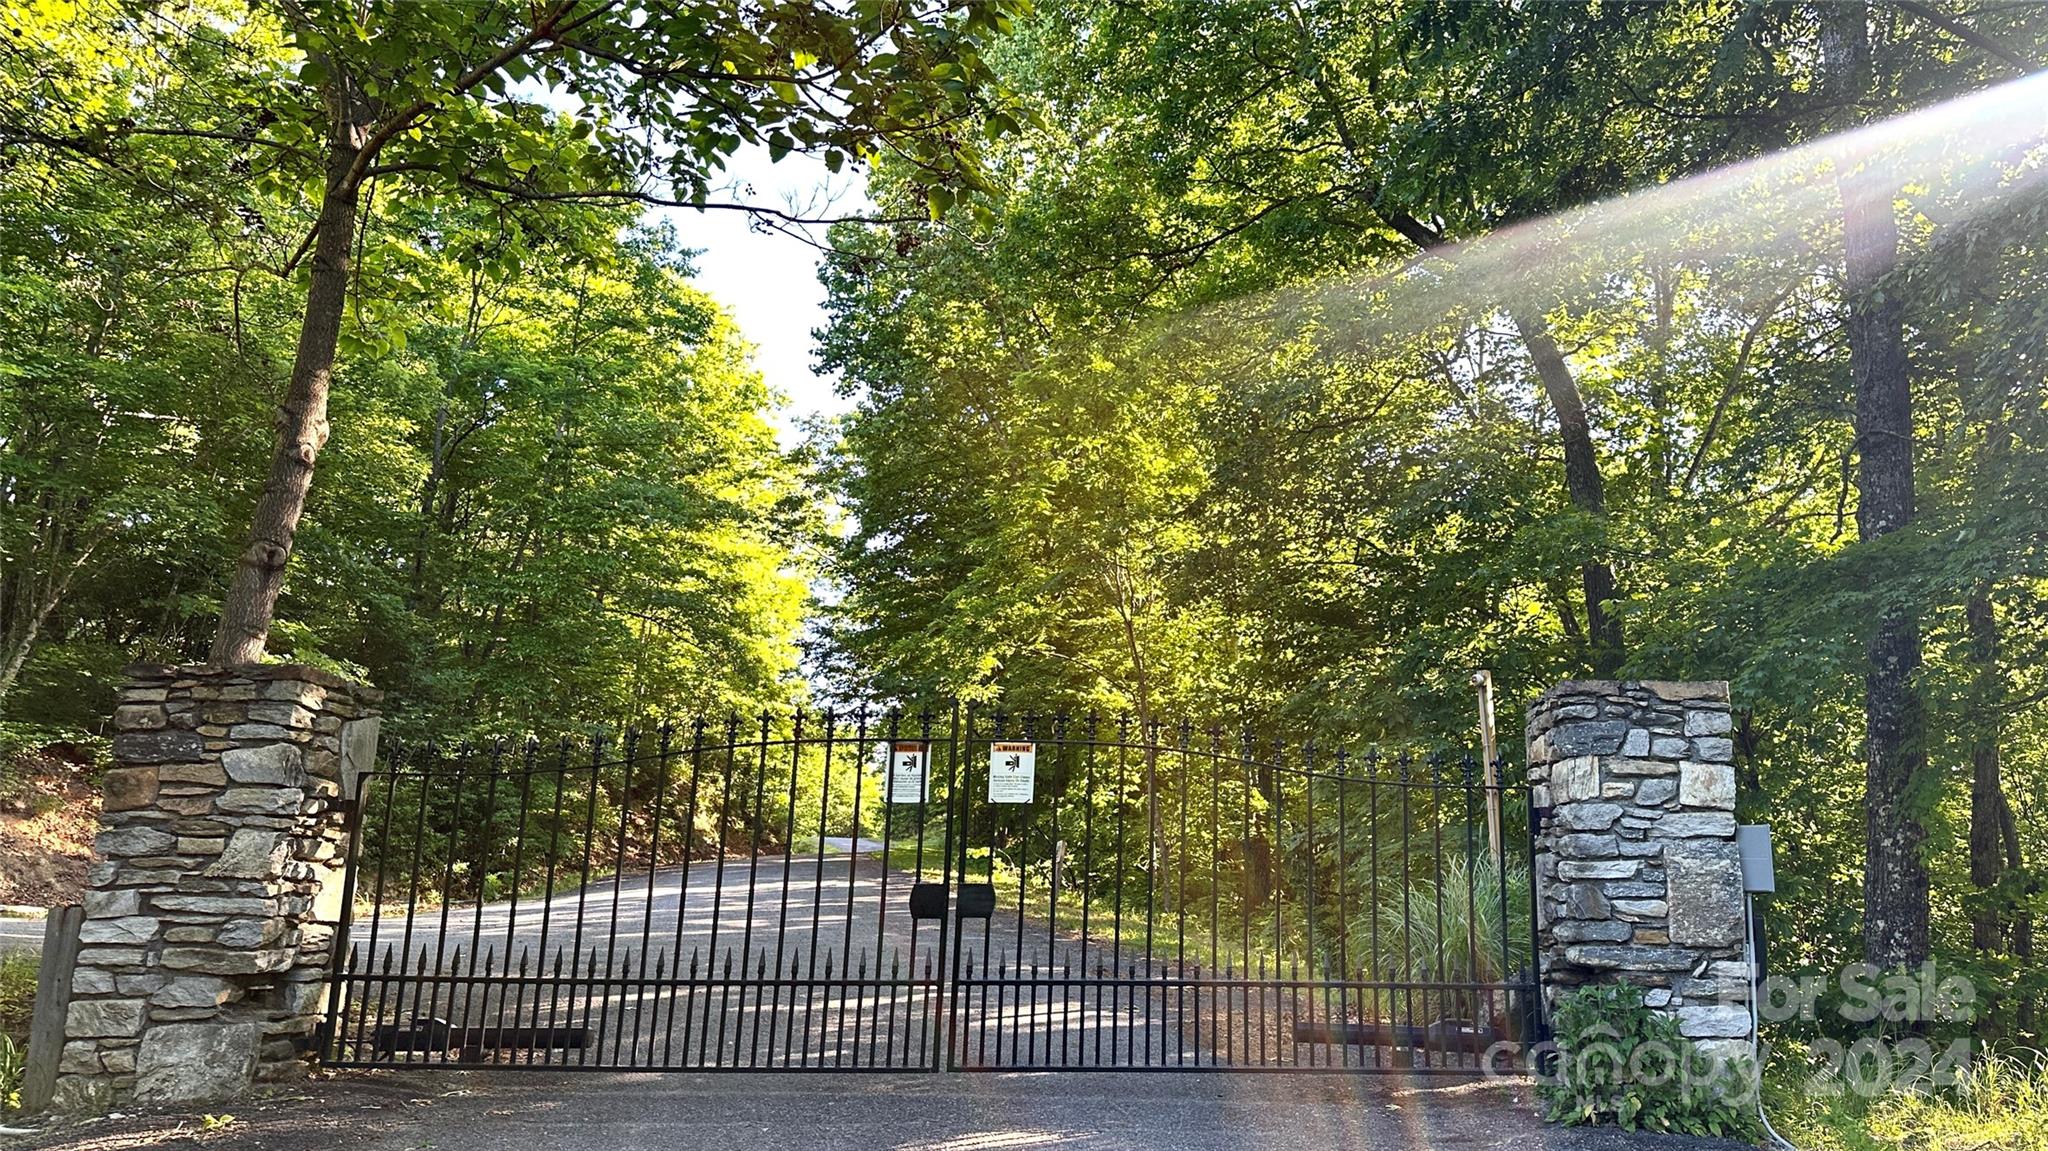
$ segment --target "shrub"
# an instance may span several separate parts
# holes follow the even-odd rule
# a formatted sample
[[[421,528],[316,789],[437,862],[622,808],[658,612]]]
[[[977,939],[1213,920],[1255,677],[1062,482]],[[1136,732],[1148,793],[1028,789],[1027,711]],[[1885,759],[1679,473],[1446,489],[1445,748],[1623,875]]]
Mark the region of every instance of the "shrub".
[[[1647,1008],[1640,988],[1616,985],[1581,988],[1558,999],[1554,1013],[1555,1066],[1538,1083],[1547,1120],[1572,1125],[1612,1124],[1626,1129],[1730,1137],[1750,1137],[1756,1126],[1753,1111],[1755,1072],[1752,1060],[1721,1060],[1700,1051],[1679,1033],[1677,1020],[1669,1014]]]
[[[37,955],[24,951],[0,952],[0,1035],[6,1035],[24,1041],[31,1022],[39,962]]]

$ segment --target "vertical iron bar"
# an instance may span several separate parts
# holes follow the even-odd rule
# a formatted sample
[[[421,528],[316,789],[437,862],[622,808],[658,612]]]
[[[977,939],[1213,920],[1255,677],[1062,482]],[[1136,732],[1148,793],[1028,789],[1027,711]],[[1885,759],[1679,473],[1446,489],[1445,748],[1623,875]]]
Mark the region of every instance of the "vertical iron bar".
[[[1059,1003],[1058,1009],[1063,1029],[1070,986],[1057,981],[1058,943],[1057,937],[1058,903],[1062,873],[1067,864],[1060,824],[1059,795],[1048,795],[1048,909],[1044,957],[1049,981],[1046,986],[1047,1028],[1047,1063],[1052,1063],[1052,1024],[1055,995]],[[1067,717],[1062,713],[1052,718],[1051,743],[1056,750],[1054,762],[1065,767]],[[1064,1057],[1064,1030],[1062,1030],[1062,1053]],[[1062,772],[1059,776],[1063,787],[1065,776]]]
[[[1482,982],[1478,966],[1478,939],[1479,925],[1476,908],[1476,873],[1478,869],[1475,834],[1476,810],[1474,787],[1477,765],[1469,753],[1462,758],[1462,777],[1465,808],[1463,820],[1466,840],[1464,854],[1467,892],[1466,927],[1466,955],[1464,981],[1475,984]],[[1472,1028],[1469,1038],[1469,1052],[1477,1061],[1483,1030],[1479,1001],[1481,992],[1469,988],[1462,997],[1461,1012],[1470,1016]],[[1490,1016],[1491,996],[1487,993],[1486,998]]]
[[[1529,950],[1527,957],[1529,974],[1524,983],[1524,999],[1530,1024],[1528,1041],[1532,1044],[1546,1037],[1546,1029],[1542,1014],[1544,1008],[1537,982],[1538,967],[1534,949],[1538,938],[1536,890],[1533,873],[1537,831],[1532,798],[1525,781],[1522,791],[1525,812],[1526,852],[1524,858],[1530,870],[1528,906]],[[1505,784],[1504,772],[1496,772],[1497,776]],[[1503,890],[1505,890],[1505,869],[1503,869]],[[1507,930],[1504,918],[1503,933]]]
[[[1178,799],[1179,812],[1178,853],[1182,865],[1174,869],[1177,875],[1176,899],[1175,1004],[1171,1014],[1175,1038],[1175,1063],[1185,1063],[1186,1036],[1184,1019],[1187,1009],[1186,957],[1187,861],[1190,857],[1188,849],[1189,750],[1192,731],[1190,722],[1184,718],[1179,725],[1178,740],[1180,788]]]
[[[1211,981],[1223,969],[1220,960],[1220,873],[1222,850],[1220,827],[1221,763],[1221,730],[1212,726],[1208,731],[1208,757],[1211,770],[1209,799],[1210,817],[1209,870],[1210,918],[1209,929],[1209,969]],[[1222,1005],[1218,1002],[1217,991],[1221,989],[1227,1001],[1228,990],[1212,987],[1210,991],[1210,1015],[1209,1052],[1211,1067],[1218,1064],[1218,1021]]]
[[[1128,756],[1130,740],[1130,718],[1125,715],[1119,717],[1117,733],[1117,781],[1115,793],[1114,819],[1117,829],[1111,968],[1112,972],[1120,975],[1124,968],[1121,955],[1123,910],[1125,902],[1126,863],[1125,859],[1126,829],[1125,806],[1128,796]],[[1111,1017],[1117,1024],[1124,1043],[1130,1043],[1129,1028],[1124,1025],[1125,1015],[1121,982],[1111,982]],[[1127,1063],[1130,1056],[1126,1053],[1119,1062]]]
[[[681,968],[683,939],[689,911],[689,878],[694,847],[703,744],[704,720],[700,716],[693,718],[690,753],[690,779],[685,815],[681,825],[682,855],[674,937],[671,950],[678,974]],[[668,1023],[663,1033],[662,1067],[671,1067],[676,1014],[679,1006],[683,1012],[683,1047],[685,1064],[689,1059],[689,1032],[696,999],[696,949],[693,945],[687,997],[679,1005],[673,993],[670,998]]]
[[[704,1066],[712,1033],[710,984],[715,979],[718,985],[718,1050],[719,1066],[724,1064],[723,1041],[730,1001],[732,965],[729,954],[722,957],[718,945],[725,888],[724,880],[728,850],[734,774],[737,756],[738,722],[737,712],[729,712],[725,727],[724,753],[725,759],[720,791],[720,811],[714,850],[716,854],[712,914],[706,954],[706,979],[704,1016],[699,1038],[698,1064]]]
[[[1370,921],[1369,959],[1372,982],[1382,982],[1382,955],[1380,947],[1379,912],[1380,908],[1379,879],[1381,868],[1378,831],[1379,815],[1379,757],[1376,749],[1368,752],[1366,769],[1369,810],[1368,821],[1368,905]],[[1376,988],[1361,997],[1369,999],[1373,1023],[1381,1022],[1394,998],[1383,988]],[[1375,1044],[1374,1061],[1378,1066],[1391,1057],[1391,1051]]]
[[[633,1044],[633,1061],[638,1064],[641,1018],[644,1013],[648,954],[656,949],[651,938],[652,918],[658,890],[662,821],[670,784],[671,750],[673,727],[671,722],[665,721],[659,726],[656,755],[657,775],[651,823],[652,829],[648,850],[648,877],[643,909],[641,959],[637,974]],[[661,1008],[663,956],[656,959],[656,996],[648,1033],[648,1065],[653,1063],[654,1022],[658,1020]],[[677,911],[679,923],[683,917],[680,906]]]
[[[427,1011],[430,1016],[437,1016],[444,968],[451,907],[454,897],[454,867],[462,825],[463,791],[470,758],[476,753],[472,745],[465,743],[458,751],[450,818],[443,850],[444,874],[440,892],[440,910],[432,966],[428,971],[425,983],[428,997]],[[454,995],[454,971],[446,971],[451,1015]],[[439,1053],[441,1063],[447,1061],[447,1054],[445,1049]],[[425,1053],[422,1061],[430,1061],[430,1053]]]
[[[493,826],[496,815],[496,794],[499,777],[502,773],[504,744],[501,737],[492,740],[489,762],[489,775],[481,835],[477,841],[476,894],[476,910],[473,916],[469,963],[463,977],[463,1003],[460,1026],[468,1026],[474,1009],[474,997],[478,990],[476,974],[487,881],[490,871],[488,864],[493,838]],[[482,986],[483,1013],[488,1014],[491,980],[487,977]],[[451,988],[450,1003],[452,1012],[454,996]]]
[[[1286,882],[1285,787],[1286,744],[1276,737],[1274,744],[1274,763],[1268,774],[1272,788],[1271,801],[1273,858],[1270,868],[1273,894],[1274,930],[1274,975],[1276,980],[1285,980],[1287,967],[1287,951],[1284,933],[1284,905]],[[1291,1065],[1299,1063],[1299,1046],[1288,1043],[1292,1012],[1282,1015],[1281,987],[1276,985],[1274,999],[1276,1020],[1280,1028],[1275,1032],[1276,1059],[1283,1059]],[[1292,1008],[1293,988],[1287,987],[1287,998]]]
[[[555,770],[554,798],[542,902],[542,913],[539,938],[536,943],[536,974],[546,970],[548,934],[551,925],[564,805],[570,747],[568,737],[559,739]],[[541,999],[538,983],[535,988],[533,1024],[538,1028]],[[553,1000],[560,988],[550,983],[550,1029],[552,1029],[555,1009]],[[530,1065],[536,1055],[533,1047],[527,1050],[527,1061]],[[554,973],[559,977],[559,949]]]
[[[586,819],[581,843],[583,856],[577,898],[576,921],[573,928],[570,967],[571,978],[569,1011],[573,1023],[580,1005],[583,1026],[588,1027],[590,1009],[588,988],[577,979],[577,966],[581,960],[584,923],[587,916],[587,900],[590,883],[595,834],[595,814],[600,785],[600,778],[604,741],[603,732],[597,732],[592,735],[589,769],[590,781],[586,799]],[[588,1047],[579,1047],[577,1058],[579,1065],[586,1063],[589,1055]],[[589,977],[595,965],[594,948],[590,962],[584,965],[585,979]],[[578,987],[586,987],[579,999]]]
[[[1097,754],[1100,736],[1098,713],[1091,712],[1088,717],[1088,726],[1085,745],[1083,832],[1081,935],[1079,962],[1083,978],[1089,979],[1090,911],[1097,889],[1096,876],[1093,867],[1093,831],[1095,811],[1097,804],[1095,791]],[[1095,988],[1097,995],[1096,1025],[1094,1031],[1096,1062],[1100,1062],[1101,1026],[1100,1000],[1101,990],[1099,983]],[[1086,1064],[1088,1031],[1086,996],[1084,987],[1082,1010],[1082,1056]]]
[[[794,825],[798,786],[799,760],[803,743],[804,713],[799,708],[793,716],[790,743],[790,776],[786,806],[781,895],[778,907],[773,969],[778,983],[774,986],[769,1019],[768,1063],[773,1066],[775,1059],[775,1024],[781,1012],[780,985],[785,946],[790,887],[795,857]],[[792,982],[792,1000],[789,1024],[793,1026],[795,987]],[[787,1055],[788,1044],[785,1036],[785,1059]]]
[[[617,810],[617,831],[614,863],[611,880],[611,897],[605,944],[605,959],[600,978],[608,976],[613,967],[617,948],[618,918],[626,872],[625,861],[626,840],[630,823],[633,774],[638,751],[638,730],[629,726],[623,733],[621,746],[622,784]],[[601,996],[597,1056],[602,1061],[604,1037],[611,1024],[613,986],[607,983],[592,989]],[[621,983],[616,989],[619,994],[619,1010],[623,1013],[625,1000],[624,987]],[[614,1062],[617,1054],[617,1039],[614,1033]]]
[[[641,961],[633,998],[633,1063],[639,1063],[639,1030],[647,1002],[647,952],[653,951],[653,904],[657,882],[662,871],[662,807],[668,803],[668,760],[670,741],[676,732],[672,724],[665,720],[655,736],[655,783],[653,787],[653,834],[647,838],[647,899],[641,905]],[[653,1000],[653,1017],[662,1016],[662,955],[655,958],[655,996]],[[647,1063],[653,1063],[653,1021],[647,1027]],[[682,907],[676,907],[676,920],[682,920]]]
[[[374,770],[374,765],[357,778],[354,794],[337,797],[346,806],[342,819],[346,855],[342,858],[343,886],[329,959],[329,970],[335,976],[328,992],[326,1010],[316,1049],[328,1061],[339,1061],[346,1014],[357,966],[348,947],[360,858],[361,800],[364,785]]]
[[[1013,1011],[1013,1019],[1022,1015],[1024,993],[1030,992],[1032,1012],[1035,1016],[1036,1000],[1036,988],[1022,983],[1024,976],[1024,943],[1026,935],[1026,920],[1029,835],[1028,819],[1011,816],[1021,825],[1014,863],[1018,878],[1017,921],[1014,942],[1014,962],[1019,983],[1014,995],[1017,1002]],[[1032,717],[1027,714],[1022,721],[1018,736],[1025,741],[1033,740]],[[1012,1036],[1012,1064],[1016,1063],[1016,1035],[1013,1027]]]
[[[1337,945],[1338,1013],[1335,1020],[1338,1028],[1340,1065],[1349,1068],[1351,1061],[1351,1045],[1342,1030],[1350,1023],[1348,938],[1351,908],[1348,891],[1348,827],[1347,794],[1349,781],[1350,761],[1347,751],[1339,749],[1336,766],[1337,812]]]
[[[885,951],[889,877],[893,864],[893,831],[897,822],[896,813],[901,801],[894,793],[894,776],[893,759],[897,742],[901,733],[901,709],[892,707],[888,714],[886,749],[888,753],[884,758],[882,819],[883,837],[876,915],[874,960],[877,979],[881,977],[883,956]],[[880,989],[878,985],[875,1004],[876,1024],[880,1021]],[[863,993],[862,1006],[866,1007],[866,997]]]
[[[1399,787],[1401,802],[1401,833],[1399,847],[1401,854],[1402,945],[1403,1019],[1410,1026],[1415,1025],[1412,931],[1413,918],[1411,902],[1412,886],[1411,876],[1412,816],[1411,772],[1412,762],[1411,754],[1403,750],[1398,759]],[[1403,1046],[1397,1050],[1397,1065],[1412,1066],[1413,1047]]]
[[[1498,893],[1501,964],[1500,981],[1505,985],[1515,978],[1516,971],[1511,953],[1512,947],[1509,926],[1509,901],[1506,837],[1502,836],[1496,856],[1495,863],[1498,880]],[[1505,809],[1506,787],[1505,777],[1500,769],[1502,765],[1497,762],[1496,766],[1493,802]],[[1504,991],[1503,1000],[1504,1015],[1512,1013],[1514,1000],[1513,991]],[[1534,826],[1533,810],[1525,820],[1526,824]],[[1525,1035],[1521,1037],[1525,1043],[1534,1043],[1534,1037]],[[1533,893],[1534,877],[1532,872],[1531,887]],[[1533,854],[1530,859],[1533,870]]]
[[[943,1047],[934,1053],[931,1070],[945,1070],[954,1051],[955,1023],[953,1016],[953,1000],[956,993],[958,949],[953,940],[961,920],[947,906],[942,912],[939,923],[936,973],[933,987],[934,1007],[932,1026]],[[951,716],[947,731],[947,766],[945,774],[944,829],[942,837],[940,882],[950,901],[954,892],[953,865],[956,802],[964,800],[956,781],[960,768],[960,705],[957,698],[951,702]],[[931,745],[927,743],[927,768],[931,768]],[[954,969],[949,976],[948,955],[953,957]]]
[[[747,1023],[752,1022],[752,1041],[749,1047],[747,1067],[757,1067],[760,1027],[760,984],[754,986],[754,1009],[750,1012],[747,1006],[747,970],[755,965],[751,947],[757,895],[770,725],[770,715],[763,710],[756,747],[755,792],[750,814],[750,855],[746,909],[741,948],[741,1019],[735,1034],[734,1059],[738,1063],[740,1038],[747,1033]]]
[[[1153,961],[1160,858],[1160,820],[1157,769],[1160,738],[1158,721],[1141,722],[1141,735],[1144,741],[1146,804],[1145,887],[1146,908],[1144,948],[1143,1064],[1150,1065],[1152,1042],[1152,1001]]]
[[[1425,992],[1425,1012],[1441,1019],[1445,1013],[1444,1005],[1446,990],[1442,985],[1445,975],[1443,901],[1446,876],[1443,843],[1443,796],[1445,764],[1441,753],[1432,753],[1428,761],[1431,778],[1433,863],[1434,949],[1434,978],[1439,984],[1435,991],[1436,1007],[1432,1013],[1427,1006],[1429,993]],[[1450,1053],[1439,1039],[1436,1052],[1438,1062],[1444,1062]],[[1430,1034],[1425,1030],[1425,1040]]]
[[[851,947],[854,935],[854,911],[862,837],[861,807],[864,788],[862,765],[870,761],[867,711],[864,705],[856,711],[855,766],[852,776],[853,800],[851,815],[851,844],[848,856],[847,897],[841,944],[840,979],[845,980],[851,978],[853,967]],[[857,988],[842,988],[837,1020],[834,1027],[835,1067],[847,1049],[843,1041],[847,1003],[857,992]],[[885,800],[889,768],[884,766],[882,782]],[[852,1051],[857,1064],[858,1046]],[[856,1006],[856,1037],[859,1020]]]
[[[530,800],[539,744],[536,738],[529,736],[525,743],[520,765],[519,808],[513,835],[513,862],[508,903],[505,947],[506,973],[510,975],[521,893],[527,823],[531,815]],[[513,1026],[517,1027],[524,1005],[526,988],[523,968],[520,981],[514,985],[513,1004],[510,1019]],[[505,1051],[493,1050],[492,1062],[499,1062]],[[502,1015],[504,997],[501,992],[500,1001]]]
[[[1305,871],[1304,904],[1305,943],[1304,952],[1310,979],[1315,979],[1320,965],[1320,956],[1316,936],[1318,906],[1316,857],[1317,841],[1314,817],[1314,782],[1315,776],[1314,747],[1312,743],[1304,746],[1302,781],[1304,796],[1305,839],[1302,863]],[[1315,1004],[1315,991],[1307,992],[1309,1035],[1314,1036]],[[1308,1045],[1309,1067],[1317,1066],[1318,1047],[1323,1044],[1311,1041]],[[1324,1016],[1326,1027],[1329,1021],[1326,1002]],[[1297,1043],[1294,1048],[1298,1056],[1302,1044]]]
[[[830,791],[834,746],[838,730],[835,710],[828,708],[824,714],[823,764],[820,788],[820,809],[818,825],[818,844],[814,866],[813,904],[806,970],[808,979],[804,1013],[804,1049],[803,1062],[808,1066],[810,1038],[814,1000],[813,994],[818,976],[818,946],[821,933],[822,891],[829,817]],[[830,1018],[829,991],[828,986],[825,1020]],[[858,763],[856,763],[855,783],[858,788]],[[853,850],[858,847],[856,830]],[[821,1037],[820,1055],[823,1050]]]
[[[421,773],[409,873],[405,925],[399,949],[400,964],[396,1013],[398,1017],[403,1017],[408,990],[412,993],[414,1013],[418,1014],[417,973],[413,971],[411,939],[417,914],[422,846],[425,832],[425,818],[431,779],[431,763],[438,751],[434,744],[428,744],[427,767]],[[409,1044],[402,1062],[412,1063],[413,1052]]]
[[[383,913],[385,888],[395,810],[395,798],[402,778],[403,754],[398,752],[387,759],[385,775],[385,806],[380,828],[377,868],[372,899],[371,926],[366,949],[370,975],[376,975],[376,946]],[[365,1030],[372,1022],[368,1008],[370,985],[366,982],[362,995],[365,1010],[356,1030],[356,1047],[364,1047]],[[387,993],[387,985],[381,981],[376,983],[377,995],[375,1021],[381,1022]],[[359,780],[359,794],[368,780],[367,776]]]
[[[1242,776],[1240,797],[1242,809],[1240,836],[1242,866],[1239,888],[1240,933],[1240,965],[1247,985],[1244,989],[1242,1017],[1244,1024],[1242,1057],[1248,1061],[1251,1056],[1252,988],[1249,984],[1252,970],[1251,911],[1255,892],[1263,889],[1263,877],[1256,873],[1257,862],[1254,858],[1251,816],[1251,798],[1257,766],[1254,760],[1256,748],[1251,730],[1241,732],[1238,765]]]

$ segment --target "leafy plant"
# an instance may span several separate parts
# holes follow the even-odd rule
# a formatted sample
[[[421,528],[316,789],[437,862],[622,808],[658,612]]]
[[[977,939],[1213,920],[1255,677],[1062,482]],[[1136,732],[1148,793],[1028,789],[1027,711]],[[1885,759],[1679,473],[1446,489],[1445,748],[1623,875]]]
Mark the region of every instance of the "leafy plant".
[[[0,1115],[20,1108],[20,1089],[26,1066],[26,1045],[4,1034],[0,1034]]]
[[[1555,1066],[1539,1085],[1546,1120],[1572,1125],[1614,1125],[1630,1130],[1736,1137],[1749,1136],[1756,1125],[1750,1113],[1756,1079],[1753,1060],[1725,1060],[1706,1054],[1681,1035],[1675,1016],[1646,1007],[1642,989],[1621,984],[1583,987],[1559,998],[1554,1011]]]
[[[26,1037],[33,1007],[38,960],[33,956],[20,951],[0,954],[0,1115],[10,1112],[20,1107],[19,1093],[26,1065],[27,1051]]]

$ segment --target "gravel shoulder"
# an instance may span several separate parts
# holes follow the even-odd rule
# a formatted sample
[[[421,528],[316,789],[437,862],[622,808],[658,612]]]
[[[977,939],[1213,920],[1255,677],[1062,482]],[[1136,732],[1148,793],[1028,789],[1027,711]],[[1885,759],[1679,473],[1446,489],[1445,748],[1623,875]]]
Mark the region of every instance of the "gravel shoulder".
[[[1306,1151],[1443,1148],[1480,1151],[1733,1151],[1735,1142],[1548,1127],[1537,1121],[1527,1082],[1263,1074],[1027,1073],[926,1075],[878,1074],[342,1073],[262,1099],[224,1107],[235,1119],[208,1131],[198,1113],[145,1114],[102,1120],[0,1145],[81,1151],[150,1146],[289,1151],[348,1149],[460,1151],[528,1147],[565,1151],[736,1151],[753,1148],[942,1151],[1036,1148],[1142,1151]]]

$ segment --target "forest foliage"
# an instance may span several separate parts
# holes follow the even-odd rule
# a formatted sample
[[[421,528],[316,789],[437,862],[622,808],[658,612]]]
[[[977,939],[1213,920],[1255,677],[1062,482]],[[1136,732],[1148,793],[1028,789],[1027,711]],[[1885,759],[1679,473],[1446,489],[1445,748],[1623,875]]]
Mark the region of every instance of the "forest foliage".
[[[1882,833],[1930,872],[1931,956],[1982,976],[1985,1030],[2033,1036],[2044,975],[2032,952],[2048,763],[2041,753],[2044,385],[2039,95],[1968,114],[1937,106],[2015,79],[2048,43],[2040,12],[1970,5],[1971,41],[1896,6],[1047,2],[996,54],[998,74],[1030,103],[1032,127],[994,149],[985,211],[922,224],[836,228],[823,356],[859,403],[828,463],[852,526],[830,569],[845,592],[829,620],[843,674],[884,696],[937,693],[1204,716],[1338,742],[1471,742],[1470,668],[1493,669],[1508,711],[1557,679],[1591,674],[1731,680],[1741,716],[1743,812],[1774,825],[1783,869],[1771,916],[1777,963],[1825,971],[1864,954],[1865,836]],[[1870,361],[1851,355],[1853,316],[1898,324],[1910,383],[1909,522],[1894,532],[1859,515],[1871,484]],[[1897,265],[1873,284],[1844,281],[1844,204],[1875,196],[1896,220]],[[884,164],[871,184],[886,209],[920,201],[919,174]],[[1896,797],[1870,789],[1868,732],[1909,776]],[[1816,140],[1934,108],[1845,152]],[[1878,623],[1918,642],[1918,667],[1879,654]]]
[[[272,656],[337,667],[391,692],[398,722],[545,728],[604,717],[766,702],[787,696],[805,591],[802,554],[809,527],[798,460],[778,447],[769,393],[728,313],[690,282],[690,254],[671,229],[620,203],[525,204],[409,193],[403,187],[366,195],[341,337],[332,426],[271,643]],[[321,180],[296,169],[288,146],[256,147],[257,126],[280,121],[252,101],[305,65],[275,26],[227,7],[96,5],[13,9],[0,52],[0,97],[12,116],[0,178],[0,367],[1,706],[10,718],[98,729],[124,661],[203,659],[258,491],[306,294],[305,246]],[[113,115],[190,127],[93,163],[33,138],[82,126],[61,118]],[[584,133],[529,102],[523,132],[534,155],[573,154]]]

